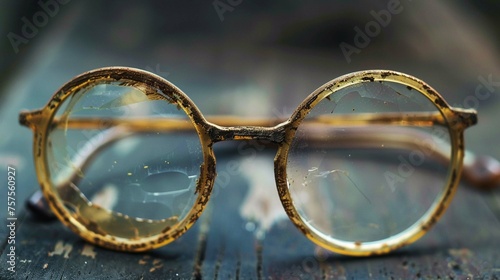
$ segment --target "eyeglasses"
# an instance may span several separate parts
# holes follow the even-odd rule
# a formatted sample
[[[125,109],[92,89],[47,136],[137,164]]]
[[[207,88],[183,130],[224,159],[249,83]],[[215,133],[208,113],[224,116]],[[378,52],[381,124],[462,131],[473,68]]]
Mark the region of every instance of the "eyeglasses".
[[[343,254],[361,256],[385,253],[413,242],[423,235],[437,221],[449,204],[461,177],[464,149],[463,130],[477,122],[476,111],[450,107],[438,93],[424,82],[408,75],[392,71],[374,70],[352,73],[335,79],[318,88],[303,101],[288,119],[254,119],[225,116],[204,117],[187,95],[165,79],[141,70],[119,67],[95,69],[76,77],[56,92],[44,108],[30,112],[20,112],[20,122],[34,131],[34,160],[41,189],[53,212],[64,224],[87,241],[107,248],[124,251],[144,251],[159,247],[173,241],[189,229],[200,216],[210,197],[216,176],[216,166],[213,144],[228,140],[261,140],[278,147],[275,159],[275,180],[281,202],[288,216],[298,229],[315,243],[329,250]],[[488,181],[499,179],[500,169],[485,175],[467,167],[465,176],[478,183],[488,174]]]

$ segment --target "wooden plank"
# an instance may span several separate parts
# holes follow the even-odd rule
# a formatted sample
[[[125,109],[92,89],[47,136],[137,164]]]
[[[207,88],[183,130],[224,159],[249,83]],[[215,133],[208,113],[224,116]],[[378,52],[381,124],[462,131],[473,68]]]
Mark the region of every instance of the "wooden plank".
[[[231,176],[231,183],[219,190],[196,225],[177,241],[153,252],[133,254],[117,252],[95,247],[83,241],[57,221],[51,222],[38,221],[28,215],[20,218],[16,234],[17,248],[17,273],[15,277],[19,279],[51,279],[55,278],[150,279],[158,278],[181,279],[354,279],[362,278],[383,279],[410,279],[414,278],[435,279],[457,279],[466,278],[497,279],[500,275],[500,225],[498,218],[498,191],[480,192],[462,185],[450,208],[439,223],[425,236],[414,244],[384,256],[365,258],[346,257],[331,253],[317,247],[306,238],[287,220],[280,221],[261,239],[257,239],[253,231],[249,231],[245,220],[239,215],[239,210],[248,192],[248,186],[241,176]],[[4,269],[0,273],[0,279],[7,279],[13,275]],[[7,251],[4,246],[0,261],[5,264]],[[224,162],[220,160],[221,168],[225,168]]]
[[[450,208],[439,223],[425,237],[413,244],[388,255],[366,258],[356,258],[337,255],[320,249],[303,236],[288,220],[280,220],[261,238],[255,238],[255,224],[241,217],[240,210],[249,191],[249,181],[242,174],[230,175],[230,182],[216,188],[208,209],[193,228],[175,242],[151,252],[132,254],[112,251],[89,245],[56,221],[47,223],[32,218],[20,203],[17,209],[19,218],[16,229],[16,275],[6,270],[9,251],[7,241],[8,231],[5,225],[0,227],[1,254],[0,259],[0,279],[71,279],[84,278],[107,279],[439,279],[500,279],[500,190],[480,192],[462,184]],[[100,3],[76,5],[71,15],[81,15],[67,22],[58,16],[53,18],[54,24],[42,30],[44,34],[29,43],[36,51],[25,59],[30,64],[23,67],[23,76],[15,77],[19,84],[14,86],[12,97],[0,111],[2,138],[1,163],[19,165],[18,201],[23,201],[38,186],[32,162],[32,132],[17,124],[17,113],[23,108],[36,108],[43,106],[55,89],[72,76],[96,66],[95,59],[81,60],[69,66],[67,62],[87,46],[78,44],[89,29],[84,20],[99,7]],[[246,62],[237,56],[230,56],[231,64],[249,68],[241,73],[253,78],[261,76],[252,74],[255,58],[279,58],[281,65],[272,65],[268,74],[276,79],[276,87],[288,95],[274,98],[280,102],[267,107],[276,106],[270,114],[283,113],[281,117],[288,117],[299,97],[290,95],[298,84],[301,90],[317,87],[316,81],[325,82],[343,64],[319,63],[315,52],[297,58],[296,52],[283,53],[265,48],[266,55],[255,45],[256,56],[245,55]],[[207,94],[221,91],[220,85],[230,82],[231,86],[241,86],[241,81],[219,79],[229,68],[218,69],[221,61],[208,62],[199,69],[187,67],[179,56],[179,51],[194,57],[214,54],[197,48],[189,50],[168,40],[157,46],[159,50],[165,47],[170,52],[163,52],[159,61],[158,52],[143,52],[128,61],[120,58],[120,63],[146,68],[147,63],[163,68],[167,66],[157,62],[168,61],[170,69],[177,69],[173,80],[195,100],[205,114],[220,107],[206,102]],[[482,128],[485,133],[474,135],[476,147],[498,156],[497,134],[491,135],[491,127]],[[114,64],[116,56],[109,55],[114,49],[95,45],[96,49],[92,55],[102,64]],[[492,121],[498,119],[498,110],[485,102],[481,104],[482,113]],[[227,160],[218,159],[219,184],[224,171],[233,170],[227,166]],[[296,83],[289,82],[290,77],[308,77]],[[469,93],[464,90],[456,93],[465,99]],[[6,182],[5,173],[0,172],[0,182]],[[7,213],[2,209],[0,217],[5,222]],[[477,85],[477,81],[468,81],[473,84],[472,91]],[[468,71],[473,77],[482,74]],[[255,212],[267,205],[256,206]],[[214,49],[221,50],[219,41]],[[201,79],[200,85],[192,83]],[[219,29],[220,22],[213,24]],[[275,188],[273,182],[267,187]],[[65,30],[77,31],[68,34]],[[240,166],[242,159],[236,159]]]
[[[193,270],[197,243],[197,231],[196,227],[178,240],[163,248],[146,253],[136,254],[122,253],[96,247],[85,242],[67,229],[58,221],[48,223],[34,220],[28,217],[22,223],[17,232],[17,242],[16,279],[65,279],[88,278],[123,279],[152,279],[165,276],[178,277],[182,279],[190,278]],[[6,279],[11,275],[4,270],[0,274],[0,279]],[[6,255],[4,250],[1,259],[2,263],[6,263]]]

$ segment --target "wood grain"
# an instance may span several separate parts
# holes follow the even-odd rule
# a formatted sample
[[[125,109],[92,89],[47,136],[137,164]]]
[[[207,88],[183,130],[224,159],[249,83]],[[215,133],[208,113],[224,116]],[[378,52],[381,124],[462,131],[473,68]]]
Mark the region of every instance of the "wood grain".
[[[327,252],[317,247],[307,239],[287,220],[276,223],[263,238],[257,239],[253,231],[249,231],[239,213],[239,208],[248,190],[247,186],[241,177],[233,176],[229,185],[217,192],[207,210],[194,227],[178,240],[157,250],[139,254],[115,252],[90,245],[80,239],[57,221],[49,222],[37,220],[24,210],[20,218],[16,234],[17,254],[15,276],[5,269],[0,270],[0,279],[243,279],[498,279],[500,275],[500,194],[499,190],[484,192],[461,186],[450,208],[441,221],[425,236],[414,244],[384,256],[367,258],[346,257]],[[6,246],[3,246],[0,260],[4,265],[6,261]]]

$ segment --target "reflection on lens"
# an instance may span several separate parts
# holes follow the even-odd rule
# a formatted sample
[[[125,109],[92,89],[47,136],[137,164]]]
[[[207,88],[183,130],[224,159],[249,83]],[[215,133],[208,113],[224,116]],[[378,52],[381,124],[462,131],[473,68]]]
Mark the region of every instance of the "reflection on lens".
[[[419,221],[432,207],[447,185],[451,149],[449,132],[434,104],[414,89],[391,82],[366,82],[341,89],[319,102],[304,119],[297,130],[288,154],[287,173],[289,189],[294,205],[305,224],[328,239],[353,242],[366,242],[379,241],[403,232]],[[425,121],[432,118],[443,121]]]
[[[67,99],[57,112],[48,135],[47,154],[50,178],[65,205],[81,223],[111,235],[128,238],[154,235],[184,219],[192,208],[196,200],[195,190],[203,158],[200,140],[187,115],[174,104],[169,103],[158,96],[151,98],[137,88],[116,83],[98,85],[77,92]],[[116,228],[117,221],[125,225]]]

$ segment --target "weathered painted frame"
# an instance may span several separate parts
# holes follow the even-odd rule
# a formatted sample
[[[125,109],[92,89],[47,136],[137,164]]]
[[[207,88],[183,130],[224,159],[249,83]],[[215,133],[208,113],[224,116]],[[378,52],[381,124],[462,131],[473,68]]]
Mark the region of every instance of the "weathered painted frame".
[[[165,79],[145,71],[123,67],[109,67],[94,70],[77,76],[59,89],[43,109],[20,113],[20,123],[31,128],[34,133],[34,161],[41,189],[52,210],[63,223],[87,241],[107,248],[124,251],[144,251],[162,246],[176,239],[190,228],[200,216],[210,197],[216,174],[215,166],[216,162],[212,147],[214,143],[227,140],[265,140],[276,144],[278,149],[275,159],[275,179],[280,199],[285,210],[291,220],[299,230],[315,243],[325,248],[338,253],[356,256],[367,256],[377,254],[383,254],[415,241],[427,232],[437,221],[448,207],[455,192],[461,176],[464,153],[463,130],[477,122],[476,111],[450,107],[438,93],[424,82],[411,76],[393,71],[375,70],[356,72],[339,77],[323,85],[307,97],[287,120],[272,121],[261,119],[247,119],[235,117],[213,117],[208,121],[186,94]],[[375,81],[389,81],[402,84],[421,93],[435,104],[440,113],[426,114],[415,114],[406,116],[386,114],[367,114],[327,118],[322,121],[336,125],[363,125],[377,123],[405,125],[432,124],[438,123],[449,127],[452,155],[448,158],[451,170],[445,190],[421,221],[405,231],[381,241],[365,243],[335,240],[307,226],[294,207],[288,188],[286,163],[290,145],[297,129],[311,109],[324,99],[341,89],[354,84]],[[162,227],[161,233],[150,236],[140,236],[124,238],[108,235],[87,219],[75,215],[66,208],[50,180],[46,151],[48,130],[50,125],[57,124],[56,111],[68,97],[82,89],[96,84],[117,82],[139,88],[152,100],[162,99],[166,102],[175,104],[188,115],[199,136],[203,150],[203,163],[200,167],[200,175],[196,189],[196,203],[185,219],[173,224],[161,221],[150,227]],[[160,130],[179,129],[186,129],[185,124],[173,121],[152,123],[146,119],[126,121],[127,128],[135,131],[156,129]],[[111,120],[95,119],[70,120],[69,126],[80,129],[113,126],[124,121]],[[144,221],[113,213],[110,219],[114,226],[120,227],[124,222],[131,223],[138,227],[146,226]]]

